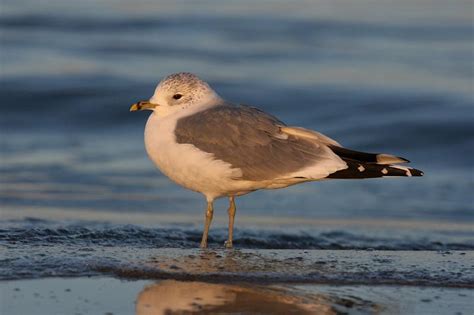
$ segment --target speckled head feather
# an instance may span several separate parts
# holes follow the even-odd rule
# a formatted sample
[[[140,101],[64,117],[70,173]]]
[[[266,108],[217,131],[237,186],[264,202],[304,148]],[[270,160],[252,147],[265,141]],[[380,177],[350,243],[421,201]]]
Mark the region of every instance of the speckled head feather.
[[[209,88],[208,84],[202,80],[196,75],[188,72],[179,72],[181,73],[176,73],[169,75],[162,80],[159,85],[160,86],[165,89],[168,89],[177,86],[181,86],[185,85],[191,88],[200,88],[200,86],[205,86]]]
[[[162,105],[174,106],[179,105],[183,107],[188,107],[191,105],[203,102],[210,98],[218,97],[215,91],[204,81],[194,74],[185,72],[172,74],[164,78],[158,85],[155,91],[155,93],[152,99],[156,99],[160,103],[166,103]]]

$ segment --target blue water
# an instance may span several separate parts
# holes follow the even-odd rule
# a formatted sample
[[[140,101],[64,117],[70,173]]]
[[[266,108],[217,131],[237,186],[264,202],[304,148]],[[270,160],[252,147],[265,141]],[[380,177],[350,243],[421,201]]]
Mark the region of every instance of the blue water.
[[[194,72],[209,82],[223,97],[234,102],[254,105],[275,115],[288,124],[315,129],[354,149],[390,153],[408,158],[414,166],[425,172],[425,177],[358,181],[329,181],[300,185],[281,190],[256,192],[238,199],[238,219],[250,216],[346,220],[358,219],[388,222],[474,223],[473,176],[474,127],[472,2],[468,1],[400,1],[388,3],[361,2],[356,5],[331,1],[305,2],[233,2],[205,1],[195,8],[184,2],[148,1],[51,1],[47,2],[3,0],[0,16],[1,41],[0,128],[1,132],[0,201],[4,216],[15,215],[15,227],[8,221],[2,222],[2,240],[10,245],[32,242],[54,244],[54,237],[42,237],[49,232],[61,239],[109,236],[119,244],[127,234],[130,244],[146,243],[165,247],[174,246],[168,236],[173,227],[163,226],[155,230],[140,226],[110,226],[80,221],[65,224],[59,216],[51,218],[54,229],[34,220],[35,209],[48,209],[60,214],[87,211],[127,214],[142,213],[195,215],[188,220],[197,226],[178,231],[177,246],[197,247],[201,221],[193,222],[195,216],[203,214],[204,202],[202,196],[179,187],[160,174],[147,158],[143,146],[143,131],[147,113],[128,113],[128,107],[134,102],[151,96],[157,82],[167,74],[180,71]],[[474,245],[474,230],[420,234],[412,238],[394,229],[389,234],[368,235],[363,231],[345,234],[343,227],[331,231],[305,230],[309,235],[291,231],[259,233],[259,226],[244,227],[237,222],[236,244],[241,247],[301,248],[468,249]],[[220,242],[226,236],[224,230],[215,230],[214,239]],[[217,216],[224,216],[225,201],[217,203]],[[273,241],[296,237],[293,243]]]

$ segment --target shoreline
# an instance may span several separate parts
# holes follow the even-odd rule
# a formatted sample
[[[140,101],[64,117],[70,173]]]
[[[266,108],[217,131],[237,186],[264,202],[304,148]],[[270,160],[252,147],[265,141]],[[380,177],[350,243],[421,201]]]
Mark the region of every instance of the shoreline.
[[[196,281],[228,283],[244,282],[253,283],[297,283],[343,285],[402,285],[432,287],[474,288],[474,251],[408,251],[362,250],[238,249],[233,250],[211,249],[154,248],[130,246],[105,246],[85,247],[79,244],[67,246],[26,246],[10,250],[5,246],[0,250],[6,264],[0,268],[0,280],[33,279],[51,277],[110,276],[125,279]]]

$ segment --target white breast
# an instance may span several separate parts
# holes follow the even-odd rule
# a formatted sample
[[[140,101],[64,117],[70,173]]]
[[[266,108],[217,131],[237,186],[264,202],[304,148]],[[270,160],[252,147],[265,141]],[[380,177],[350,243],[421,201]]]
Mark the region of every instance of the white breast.
[[[210,200],[227,195],[230,193],[244,190],[243,183],[232,179],[241,176],[241,170],[232,168],[230,164],[214,159],[212,154],[201,151],[191,144],[180,144],[176,142],[174,131],[178,119],[190,113],[180,113],[179,114],[162,117],[152,114],[148,119],[145,130],[145,146],[149,157],[160,170],[173,181],[191,190],[203,193]]]

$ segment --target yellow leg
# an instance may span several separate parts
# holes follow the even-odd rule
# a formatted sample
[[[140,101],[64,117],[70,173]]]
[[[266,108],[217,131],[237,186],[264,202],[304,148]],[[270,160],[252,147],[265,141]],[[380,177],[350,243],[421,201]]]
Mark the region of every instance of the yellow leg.
[[[205,224],[201,242],[200,247],[203,248],[207,248],[207,242],[208,234],[210,226],[213,216],[213,205],[212,201],[210,202],[208,202],[207,207],[205,219]]]
[[[228,226],[228,239],[225,243],[225,247],[228,248],[232,248],[233,246],[233,231],[234,221],[236,209],[235,203],[234,196],[230,196],[232,197],[229,197],[229,202],[230,202],[228,210],[229,221]]]

